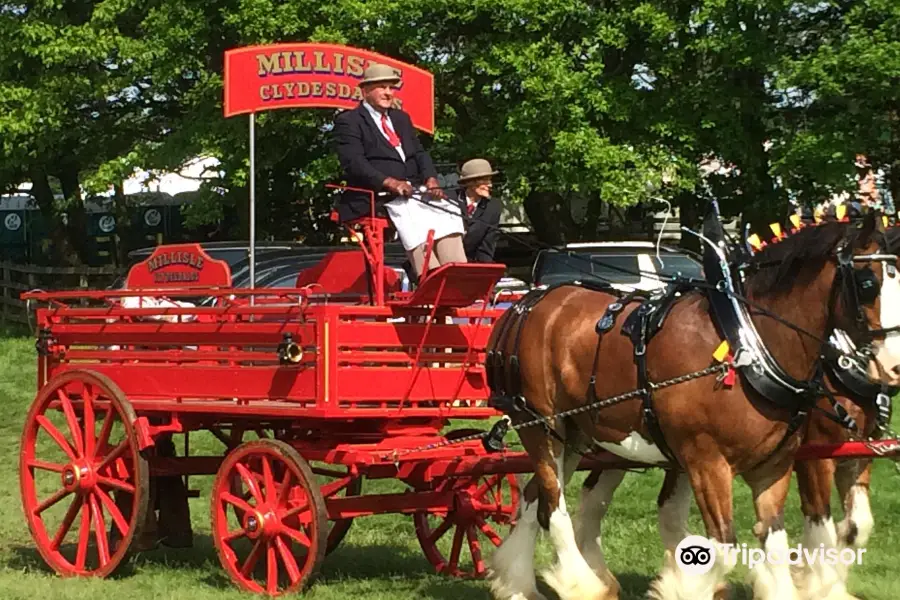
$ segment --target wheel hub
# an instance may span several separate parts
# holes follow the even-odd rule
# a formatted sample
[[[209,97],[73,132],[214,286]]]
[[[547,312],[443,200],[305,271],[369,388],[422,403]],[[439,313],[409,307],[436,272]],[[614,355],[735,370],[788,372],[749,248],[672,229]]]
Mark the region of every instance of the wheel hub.
[[[68,492],[83,491],[88,491],[96,485],[95,474],[89,465],[85,463],[71,463],[64,468],[61,474],[62,485]]]
[[[274,537],[277,534],[280,527],[280,521],[274,511],[264,505],[245,515],[242,526],[248,538],[252,539],[256,539],[262,536],[268,538]]]

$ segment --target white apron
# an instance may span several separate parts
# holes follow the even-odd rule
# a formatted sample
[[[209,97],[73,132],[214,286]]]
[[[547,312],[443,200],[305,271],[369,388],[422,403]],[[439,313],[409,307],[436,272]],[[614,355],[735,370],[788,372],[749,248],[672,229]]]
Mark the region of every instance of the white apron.
[[[434,241],[456,233],[465,234],[465,229],[459,205],[447,200],[440,200],[427,195],[425,202],[412,198],[398,197],[385,204],[386,210],[393,224],[397,231],[405,251],[409,251],[427,242],[429,230],[434,229]]]

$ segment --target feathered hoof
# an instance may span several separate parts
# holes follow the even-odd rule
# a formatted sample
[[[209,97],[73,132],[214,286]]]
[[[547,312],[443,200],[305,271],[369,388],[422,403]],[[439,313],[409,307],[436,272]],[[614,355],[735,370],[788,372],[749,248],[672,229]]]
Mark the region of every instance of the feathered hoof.
[[[608,585],[605,580],[596,576],[593,571],[587,571],[580,577],[575,577],[570,573],[566,573],[564,569],[558,567],[542,573],[542,578],[556,593],[560,600],[619,600],[619,585],[616,581],[614,586]]]

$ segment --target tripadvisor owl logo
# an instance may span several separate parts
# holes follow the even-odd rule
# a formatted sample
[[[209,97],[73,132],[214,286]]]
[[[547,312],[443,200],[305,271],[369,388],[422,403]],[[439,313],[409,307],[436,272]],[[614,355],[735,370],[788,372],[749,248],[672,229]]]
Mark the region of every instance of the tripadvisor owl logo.
[[[692,575],[701,575],[710,571],[714,565],[716,560],[716,549],[710,540],[701,536],[693,535],[685,538],[680,542],[676,548],[675,555],[676,562],[681,570]]]

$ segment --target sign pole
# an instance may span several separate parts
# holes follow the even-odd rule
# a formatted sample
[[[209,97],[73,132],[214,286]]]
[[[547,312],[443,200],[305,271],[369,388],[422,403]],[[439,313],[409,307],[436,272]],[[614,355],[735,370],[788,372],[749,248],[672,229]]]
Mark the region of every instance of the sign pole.
[[[255,289],[255,112],[251,112],[249,123],[250,149],[250,215],[249,219],[250,241],[249,253],[250,267],[250,289]],[[253,297],[251,294],[251,306],[253,303]]]

